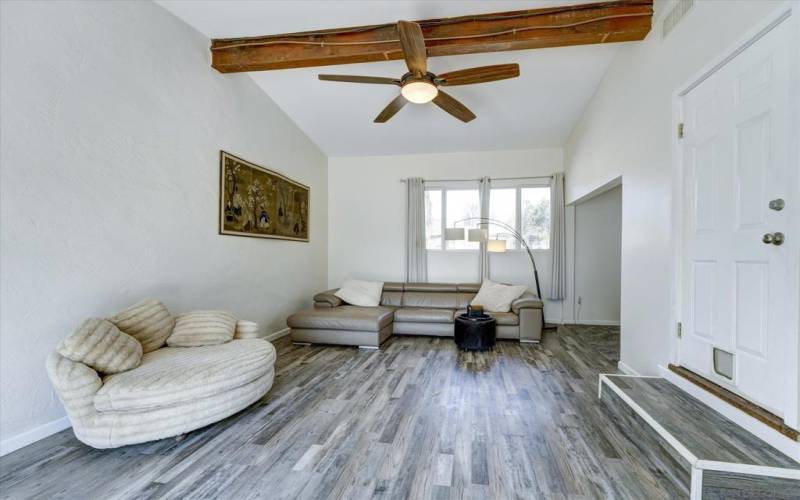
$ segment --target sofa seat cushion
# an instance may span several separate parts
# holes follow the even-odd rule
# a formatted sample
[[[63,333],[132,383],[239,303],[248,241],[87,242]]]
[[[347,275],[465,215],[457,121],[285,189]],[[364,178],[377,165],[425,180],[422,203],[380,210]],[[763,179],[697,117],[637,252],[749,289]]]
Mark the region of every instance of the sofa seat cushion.
[[[454,311],[451,309],[425,308],[401,308],[394,312],[394,322],[437,323],[453,323],[454,319]]]
[[[292,315],[287,319],[287,323],[290,328],[365,331],[377,332],[392,323],[395,309],[387,307],[364,307],[347,305],[331,308],[318,308],[301,311]]]
[[[496,321],[497,326],[519,326],[519,316],[511,312],[488,312],[484,311],[484,313],[494,318]],[[456,311],[455,316],[462,314],[466,314],[466,309]]]
[[[270,373],[275,361],[275,348],[268,342],[261,339],[241,339],[219,345],[195,347],[166,347],[145,354],[139,367],[125,372],[104,377],[102,388],[94,395],[94,407],[99,412],[111,412],[144,411],[184,404],[199,399],[238,388]]]

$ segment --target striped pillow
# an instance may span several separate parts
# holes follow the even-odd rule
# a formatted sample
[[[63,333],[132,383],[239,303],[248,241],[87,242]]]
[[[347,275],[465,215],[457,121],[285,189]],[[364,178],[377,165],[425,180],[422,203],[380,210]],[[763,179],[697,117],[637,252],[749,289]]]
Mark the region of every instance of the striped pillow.
[[[259,327],[258,323],[250,321],[243,320],[239,320],[236,324],[235,333],[234,337],[238,339],[249,338],[259,338]]]
[[[109,374],[117,373],[129,370],[139,366],[143,352],[141,344],[134,338],[121,331],[112,323],[104,319],[91,318],[84,321],[77,330],[61,342],[57,349],[58,353],[74,362],[80,362],[102,373]]]
[[[167,345],[171,347],[191,347],[221,344],[232,340],[235,332],[237,320],[231,313],[223,311],[194,311],[177,315],[174,330],[167,340]]]
[[[174,324],[174,319],[165,306],[160,302],[154,299],[146,299],[120,312],[108,319],[122,331],[133,337],[141,343],[144,354],[162,347],[172,331]]]

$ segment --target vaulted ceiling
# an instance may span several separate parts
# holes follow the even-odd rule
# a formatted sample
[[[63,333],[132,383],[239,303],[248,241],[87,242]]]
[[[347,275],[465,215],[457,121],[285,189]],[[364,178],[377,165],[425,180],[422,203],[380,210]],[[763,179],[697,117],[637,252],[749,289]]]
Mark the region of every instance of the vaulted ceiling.
[[[387,85],[364,85],[318,81],[318,73],[400,77],[407,71],[403,60],[257,72],[248,74],[328,156],[355,156],[530,148],[562,146],[584,110],[620,45],[603,44],[429,58],[429,70],[438,73],[470,67],[517,62],[520,66],[520,77],[496,82],[449,88],[448,92],[469,107],[478,116],[471,123],[461,123],[432,105],[407,105],[390,121],[384,124],[373,123],[376,114],[397,95],[398,87]],[[223,1],[159,0],[159,4],[210,38],[253,36],[410,20],[457,16],[581,3],[585,1],[402,1]]]

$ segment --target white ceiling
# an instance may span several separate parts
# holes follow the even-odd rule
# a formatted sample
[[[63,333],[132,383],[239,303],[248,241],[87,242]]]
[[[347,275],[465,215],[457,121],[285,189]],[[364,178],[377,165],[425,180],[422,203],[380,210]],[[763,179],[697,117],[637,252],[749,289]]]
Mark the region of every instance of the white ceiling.
[[[478,117],[465,125],[432,104],[409,104],[386,124],[374,124],[373,119],[398,93],[397,87],[318,81],[316,74],[327,73],[399,77],[406,72],[404,62],[394,61],[249,73],[256,82],[328,156],[355,156],[555,147],[563,145],[598,85],[620,44],[610,44],[430,58],[429,69],[435,73],[477,66],[514,62],[519,63],[521,76],[517,79],[446,89],[449,93],[470,108]],[[389,22],[525,9],[584,2],[588,0],[463,1],[258,1],[158,0],[159,4],[210,38],[264,35]]]

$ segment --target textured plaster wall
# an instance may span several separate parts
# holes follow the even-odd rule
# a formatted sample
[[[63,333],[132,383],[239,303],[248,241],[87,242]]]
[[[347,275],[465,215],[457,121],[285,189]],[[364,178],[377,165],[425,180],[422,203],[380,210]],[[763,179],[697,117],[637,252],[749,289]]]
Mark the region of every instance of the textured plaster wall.
[[[209,67],[208,40],[160,7],[147,2],[1,2],[0,90],[2,159],[0,202],[2,241],[0,248],[0,436],[4,442],[64,416],[44,371],[46,355],[86,317],[107,315],[144,297],[159,297],[174,312],[195,308],[220,308],[259,322],[266,333],[284,329],[286,315],[309,302],[311,294],[327,286],[327,159],[247,75],[221,75]],[[311,187],[311,244],[217,235],[218,152],[221,148],[284,173]]]

